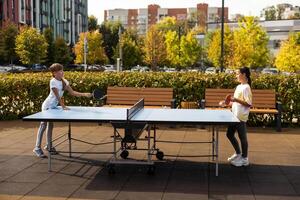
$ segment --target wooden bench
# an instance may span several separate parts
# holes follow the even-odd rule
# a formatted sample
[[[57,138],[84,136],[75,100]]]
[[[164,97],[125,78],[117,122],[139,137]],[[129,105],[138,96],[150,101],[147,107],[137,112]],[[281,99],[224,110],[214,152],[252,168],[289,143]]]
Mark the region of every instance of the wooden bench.
[[[145,107],[146,106],[151,107],[155,106],[156,107],[164,107],[175,108],[175,99],[173,99],[173,88],[146,88],[126,87],[108,87],[107,90],[106,105],[134,105],[139,99],[144,98]]]
[[[276,102],[276,97],[275,90],[269,89],[252,89],[252,97],[253,101],[252,104],[253,104],[250,109],[250,113],[259,114],[273,114],[275,115],[276,125],[276,129],[279,133],[281,130],[281,120],[282,106],[280,102]],[[228,94],[234,94],[234,89],[215,89],[207,88],[205,91],[205,100],[202,100],[200,104],[202,109],[203,108],[220,108],[219,103],[220,101],[224,100],[225,96]]]

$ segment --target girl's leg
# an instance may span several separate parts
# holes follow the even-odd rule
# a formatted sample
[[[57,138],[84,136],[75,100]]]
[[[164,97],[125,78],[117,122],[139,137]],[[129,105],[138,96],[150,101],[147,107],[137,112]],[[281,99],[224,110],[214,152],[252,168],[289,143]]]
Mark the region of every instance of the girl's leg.
[[[41,144],[43,135],[45,130],[47,126],[47,123],[45,122],[41,122],[40,125],[39,129],[38,129],[35,148],[37,151],[37,149],[41,149]]]
[[[241,152],[238,141],[237,140],[234,135],[236,130],[236,127],[234,125],[230,125],[229,127],[228,125],[227,134],[226,133],[227,137],[231,143],[235,150],[236,154],[240,154]]]
[[[246,158],[247,156],[248,158],[248,142],[247,137],[246,122],[240,122],[237,127],[237,130],[239,138],[241,142],[242,152],[242,157]]]

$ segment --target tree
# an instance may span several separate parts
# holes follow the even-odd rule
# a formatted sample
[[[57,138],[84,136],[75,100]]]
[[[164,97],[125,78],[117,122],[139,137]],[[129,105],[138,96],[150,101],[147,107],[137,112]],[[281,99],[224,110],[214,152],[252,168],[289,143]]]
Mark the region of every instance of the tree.
[[[18,34],[18,30],[17,26],[12,23],[8,22],[8,24],[1,30],[0,37],[0,54],[4,62],[8,62],[13,63],[17,56],[17,55],[15,51],[15,41]]]
[[[100,27],[98,24],[98,19],[94,16],[92,15],[88,17],[88,31],[95,31],[99,29]]]
[[[277,17],[276,16],[277,11],[276,10],[275,6],[270,6],[272,7],[269,7],[263,10],[262,17],[264,17],[266,21],[276,20]]]
[[[50,66],[53,63],[54,59],[55,50],[54,43],[53,30],[50,28],[46,28],[43,32],[43,34],[48,44],[47,53],[46,61],[46,65]]]
[[[102,46],[103,41],[102,38],[102,34],[97,31],[93,31],[95,32],[91,32],[81,33],[80,36],[79,40],[76,44],[74,48],[75,54],[76,56],[75,63],[83,63],[84,61],[84,42],[85,34],[87,35],[88,47],[87,60],[87,64],[103,64],[107,63],[108,59]]]
[[[275,64],[278,69],[283,71],[292,72],[296,72],[300,70],[300,64],[299,59],[300,61],[300,33],[298,32],[299,33],[294,33],[289,36],[288,40],[283,42],[280,49],[275,61]]]
[[[215,67],[220,67],[221,65],[220,61],[221,51],[221,33],[220,29],[219,29],[214,32],[210,32],[207,36],[206,38],[207,42],[207,56],[209,61],[212,62]],[[233,45],[233,33],[227,25],[225,25],[224,34],[224,67],[229,69],[232,65]]]
[[[24,64],[30,65],[33,64],[38,63],[42,63],[47,55],[47,49],[48,45],[44,36],[38,33],[37,29],[30,27],[24,27],[19,34],[16,39],[16,47],[15,49],[17,54],[20,58],[20,61]]]
[[[163,32],[159,31],[156,26],[151,26],[148,31],[145,38],[144,42],[144,46],[143,50],[145,55],[144,58],[144,62],[150,65],[152,70],[156,70],[159,65],[163,66],[167,63],[166,48],[164,40],[165,40]]]
[[[105,50],[105,52],[109,60],[109,63],[113,64],[114,62],[114,49],[116,49],[117,45],[119,42],[119,27],[123,33],[124,28],[123,28],[121,23],[119,22],[109,22],[105,21],[107,22],[102,23],[99,30],[103,37],[103,44],[102,44]]]
[[[201,57],[201,52],[202,48],[199,43],[197,39],[195,37],[194,32],[190,31],[187,35],[182,37],[180,43],[180,47],[181,54],[180,61],[180,65],[186,67],[194,66]]]
[[[165,33],[169,31],[174,31],[178,30],[178,28],[177,21],[175,17],[166,17],[164,18],[157,23],[156,26],[159,32],[160,31],[161,31]]]
[[[121,45],[122,51],[122,62],[124,69],[130,69],[130,67],[137,65],[142,63],[143,61],[142,56],[143,58],[143,53],[141,49],[141,42],[138,36],[136,31],[129,29],[127,29],[122,35],[121,39],[121,43],[118,44],[118,47]],[[114,58],[117,59],[119,56],[119,48],[117,48],[116,49]]]
[[[63,38],[62,37],[58,37],[55,41],[54,46],[55,51],[54,54],[54,62],[64,64],[64,65],[69,63],[71,60],[72,59],[70,54],[70,50],[67,44]]]
[[[234,37],[233,54],[231,60],[231,64],[230,64],[233,68],[237,68],[241,67],[246,66],[253,68],[269,65],[270,61],[270,55],[268,47],[267,47],[269,39],[265,30],[263,30],[254,17],[246,17],[239,22],[239,28],[234,31]]]

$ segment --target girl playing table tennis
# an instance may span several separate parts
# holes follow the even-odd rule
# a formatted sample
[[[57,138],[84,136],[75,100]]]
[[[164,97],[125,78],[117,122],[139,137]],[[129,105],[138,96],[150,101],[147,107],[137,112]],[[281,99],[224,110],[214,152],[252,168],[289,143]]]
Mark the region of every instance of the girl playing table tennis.
[[[249,114],[252,103],[251,80],[250,75],[250,71],[248,67],[244,67],[237,70],[236,75],[237,79],[240,83],[236,88],[233,97],[230,97],[229,102],[222,101],[219,105],[223,105],[228,102],[230,107],[231,105],[233,114],[241,121],[235,125],[230,125],[227,130],[227,136],[235,150],[234,154],[227,159],[233,165],[238,167],[243,166],[249,166],[248,153],[248,145],[247,136],[246,123],[248,119]],[[241,144],[241,150],[237,140],[235,136],[235,131],[237,131]]]
[[[78,97],[92,97],[92,93],[82,93],[75,91],[70,87],[69,82],[65,79],[63,78],[64,74],[62,65],[57,63],[53,63],[49,68],[52,73],[53,77],[50,81],[50,92],[48,96],[45,100],[42,105],[42,111],[43,111],[56,108],[58,104],[60,104],[63,110],[69,110],[69,108],[65,106],[64,101],[63,103],[62,97],[64,93],[64,91],[68,91],[70,95]],[[57,153],[54,147],[52,147],[52,138],[53,122],[41,122],[39,128],[37,135],[36,143],[35,147],[33,151],[37,157],[44,158],[46,157],[42,149],[41,148],[41,143],[43,135],[47,127],[47,138],[46,142],[47,144],[45,148],[43,148],[51,152],[51,154],[57,154]]]

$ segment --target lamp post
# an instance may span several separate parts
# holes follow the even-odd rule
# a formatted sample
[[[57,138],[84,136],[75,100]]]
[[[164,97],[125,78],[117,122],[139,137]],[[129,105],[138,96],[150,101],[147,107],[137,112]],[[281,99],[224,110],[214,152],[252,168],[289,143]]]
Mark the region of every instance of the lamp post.
[[[223,72],[224,70],[224,0],[222,0],[222,6],[221,21],[221,51],[220,62],[221,66],[220,67],[220,71]]]
[[[121,41],[122,33],[121,26],[119,26],[118,37],[119,35],[119,59],[117,59],[117,71],[122,71],[122,48]]]

